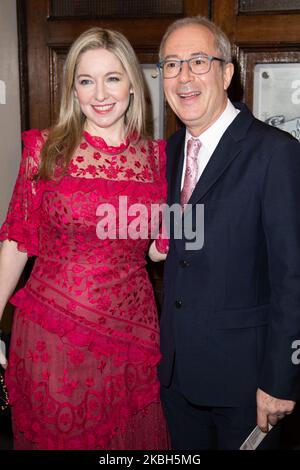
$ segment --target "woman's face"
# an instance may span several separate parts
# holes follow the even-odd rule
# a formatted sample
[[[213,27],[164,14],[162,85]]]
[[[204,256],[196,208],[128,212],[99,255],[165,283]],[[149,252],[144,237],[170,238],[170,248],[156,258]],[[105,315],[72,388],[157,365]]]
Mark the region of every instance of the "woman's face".
[[[127,74],[118,58],[111,52],[102,48],[97,49],[84,52],[81,56],[75,74],[75,81],[74,83],[75,95],[78,100],[81,110],[86,117],[86,130],[94,135],[99,135],[103,137],[113,135],[113,140],[124,138],[124,123],[125,115],[129,105],[132,88]]]

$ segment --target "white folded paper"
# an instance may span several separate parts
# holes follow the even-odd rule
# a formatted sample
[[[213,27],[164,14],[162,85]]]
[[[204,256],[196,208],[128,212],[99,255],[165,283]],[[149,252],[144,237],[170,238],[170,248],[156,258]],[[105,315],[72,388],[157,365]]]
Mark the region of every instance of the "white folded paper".
[[[240,450],[256,450],[256,449],[262,441],[267,435],[270,430],[271,430],[273,426],[269,424],[268,432],[264,432],[257,426],[256,426],[243,443],[240,448]]]

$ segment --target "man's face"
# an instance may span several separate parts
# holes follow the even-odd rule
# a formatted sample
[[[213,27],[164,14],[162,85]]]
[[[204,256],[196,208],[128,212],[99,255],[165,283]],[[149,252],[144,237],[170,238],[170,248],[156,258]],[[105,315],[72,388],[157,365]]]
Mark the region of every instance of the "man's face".
[[[233,73],[233,65],[213,60],[211,64],[211,68],[208,73],[201,75],[197,75],[191,72],[188,63],[183,63],[181,71],[177,77],[164,79],[164,89],[167,101],[173,110],[186,126],[192,135],[197,136],[211,126],[225,109],[227,101],[227,95],[226,91],[230,83]],[[215,47],[213,34],[204,26],[196,25],[185,25],[171,33],[166,42],[163,52],[163,59],[175,59],[184,60],[188,59],[196,54],[203,54],[210,55],[222,58]]]

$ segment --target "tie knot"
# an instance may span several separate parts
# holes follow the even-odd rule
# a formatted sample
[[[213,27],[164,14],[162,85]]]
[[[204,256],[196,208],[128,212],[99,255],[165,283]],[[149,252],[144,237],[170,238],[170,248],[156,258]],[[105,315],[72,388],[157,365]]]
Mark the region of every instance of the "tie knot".
[[[187,144],[187,157],[190,158],[195,158],[197,157],[201,146],[201,142],[199,139],[191,138],[189,138]]]

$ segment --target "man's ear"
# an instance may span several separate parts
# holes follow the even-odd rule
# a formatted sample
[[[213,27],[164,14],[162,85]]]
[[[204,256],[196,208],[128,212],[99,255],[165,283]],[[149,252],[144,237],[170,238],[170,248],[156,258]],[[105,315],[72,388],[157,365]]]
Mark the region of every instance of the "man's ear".
[[[223,72],[224,90],[226,91],[228,88],[231,82],[234,71],[234,67],[233,63],[229,63],[222,66],[224,67]]]

